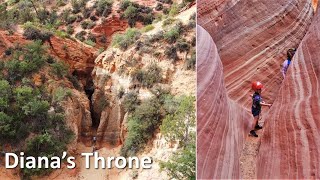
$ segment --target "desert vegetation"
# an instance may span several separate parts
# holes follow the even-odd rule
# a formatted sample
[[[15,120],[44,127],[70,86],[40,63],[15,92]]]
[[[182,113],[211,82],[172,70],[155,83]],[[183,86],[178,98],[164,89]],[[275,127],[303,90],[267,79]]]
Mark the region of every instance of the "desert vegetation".
[[[0,100],[0,140],[3,145],[9,143],[13,145],[20,151],[24,151],[26,155],[37,156],[44,156],[61,155],[62,151],[66,150],[66,146],[72,138],[72,133],[65,123],[64,116],[64,112],[61,106],[61,102],[72,96],[72,91],[65,87],[58,88],[52,94],[48,92],[44,85],[48,76],[43,75],[42,85],[36,85],[32,78],[35,73],[40,73],[47,68],[51,69],[57,77],[61,79],[64,75],[68,74],[67,68],[63,63],[55,62],[50,66],[48,62],[50,58],[46,52],[46,47],[43,46],[40,39],[24,46],[17,46],[12,49],[12,54],[8,56],[6,61],[1,61],[1,71],[3,75],[0,78],[0,91],[1,95]],[[50,169],[25,169],[21,171],[24,178],[33,175],[41,175],[50,172]]]

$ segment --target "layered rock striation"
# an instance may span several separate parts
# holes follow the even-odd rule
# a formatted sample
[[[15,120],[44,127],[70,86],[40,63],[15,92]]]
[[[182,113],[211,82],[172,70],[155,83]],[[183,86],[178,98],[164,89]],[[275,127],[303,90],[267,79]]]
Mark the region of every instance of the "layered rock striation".
[[[223,64],[225,80],[227,91],[230,98],[243,105],[249,109],[251,100],[248,96],[251,92],[250,86],[252,81],[260,80],[265,85],[264,92],[264,97],[267,102],[272,102],[275,98],[279,89],[282,79],[280,72],[280,67],[282,63],[286,58],[286,52],[288,48],[297,47],[305,34],[310,23],[313,13],[312,3],[311,0],[300,0],[296,1],[292,0],[250,0],[246,1],[232,0],[212,0],[208,1],[200,0],[198,3],[198,23],[208,31],[216,44]]]
[[[320,179],[320,112],[320,103],[319,99],[320,93],[320,53],[319,49],[320,45],[320,16],[318,8],[317,14],[310,27],[308,32],[302,41],[294,57],[291,65],[283,82],[277,97],[269,113],[265,118],[266,124],[263,137],[262,136],[261,145],[258,158],[257,178],[298,179]]]
[[[252,119],[249,113],[239,106],[233,101],[229,99],[226,90],[223,79],[223,69],[216,46],[210,36],[202,27],[198,26],[197,29],[197,39],[198,43],[197,50],[197,126],[197,178],[202,179],[207,179],[236,178],[240,178],[239,163],[240,152],[243,146],[245,137],[249,131],[249,126]]]

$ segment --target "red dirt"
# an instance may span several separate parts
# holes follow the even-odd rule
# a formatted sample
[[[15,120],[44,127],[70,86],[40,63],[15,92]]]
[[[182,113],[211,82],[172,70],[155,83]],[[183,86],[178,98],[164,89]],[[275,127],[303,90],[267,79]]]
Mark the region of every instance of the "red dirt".
[[[112,38],[111,38],[114,33],[121,32],[125,31],[128,27],[128,25],[127,21],[119,19],[121,18],[117,16],[107,18],[105,22],[101,24],[96,26],[92,31],[92,33],[96,34],[99,37],[105,35],[107,39],[107,43],[103,44],[98,41],[98,45],[101,46],[108,47],[112,40]]]

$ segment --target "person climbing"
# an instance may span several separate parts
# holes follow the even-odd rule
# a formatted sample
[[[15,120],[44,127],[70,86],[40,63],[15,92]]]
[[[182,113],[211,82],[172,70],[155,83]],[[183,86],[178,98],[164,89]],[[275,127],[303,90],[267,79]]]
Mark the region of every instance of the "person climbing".
[[[262,127],[258,125],[258,121],[260,117],[261,110],[261,106],[268,106],[270,109],[271,105],[272,104],[268,104],[263,101],[261,95],[261,93],[263,86],[261,82],[253,82],[252,85],[252,89],[254,90],[254,94],[252,96],[252,112],[254,119],[253,127],[251,131],[250,132],[251,135],[255,137],[259,137],[258,136],[255,131],[257,128],[257,130],[262,129]]]
[[[296,50],[295,48],[291,48],[287,50],[287,58],[283,63],[283,64],[281,71],[284,79],[286,74],[286,73],[293,57],[296,51]]]
[[[93,139],[93,143],[95,146],[96,143],[96,139],[97,141],[96,136],[94,136]]]

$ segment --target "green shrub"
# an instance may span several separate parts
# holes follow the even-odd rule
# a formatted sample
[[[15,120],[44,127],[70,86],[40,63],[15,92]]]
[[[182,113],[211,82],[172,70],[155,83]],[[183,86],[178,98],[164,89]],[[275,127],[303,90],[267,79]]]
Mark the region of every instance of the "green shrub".
[[[50,41],[50,39],[52,35],[52,33],[44,31],[42,32],[38,29],[34,27],[33,27],[30,26],[25,29],[23,35],[27,38],[25,39],[32,40],[41,40],[43,42]]]
[[[41,101],[33,99],[33,100],[26,103],[22,108],[22,111],[23,109],[25,115],[29,115],[34,117],[37,116],[45,115],[49,109],[49,102],[47,101]]]
[[[83,21],[82,23],[81,21],[81,26],[83,29],[87,29],[89,24],[89,21]]]
[[[128,22],[130,27],[134,27],[136,23],[137,19],[138,10],[134,6],[130,5],[124,12],[123,14],[124,18],[128,19]]]
[[[95,16],[90,16],[90,20],[93,21],[97,21],[99,19]]]
[[[140,106],[136,107],[135,111],[132,114],[128,119],[128,135],[120,152],[121,155],[125,157],[135,155],[147,142],[152,136],[154,132],[158,127],[161,121],[161,115],[160,111],[161,105],[157,98],[152,98],[142,102]]]
[[[119,47],[124,50],[125,50],[136,41],[140,37],[141,33],[136,29],[131,29],[131,28],[127,30],[125,34],[116,34],[113,39],[112,45],[115,46]]]
[[[177,4],[175,3],[174,2],[171,6],[170,10],[169,11],[169,16],[174,16],[178,14],[179,12],[179,8]]]
[[[89,33],[87,39],[88,40],[92,41],[92,42],[96,43],[96,37],[91,33]]]
[[[53,95],[53,101],[56,102],[60,102],[64,100],[66,99],[64,98],[70,97],[72,95],[72,91],[70,89],[61,87],[58,87],[58,88],[54,90]]]
[[[19,22],[23,24],[24,23],[30,21],[28,22],[33,22],[36,16],[33,10],[28,4],[28,2],[24,1],[26,2],[23,2],[19,3],[19,4],[17,8],[18,9],[12,9],[16,12],[13,12],[15,17],[17,17]]]
[[[58,157],[62,155],[62,152],[67,150],[67,143],[69,143],[72,137],[72,133],[67,129],[63,126],[64,130],[62,131],[61,129],[59,134],[61,133],[65,133],[64,137],[62,138],[61,136],[46,132],[38,135],[29,140],[28,140],[26,149],[25,154],[28,156],[38,157],[39,156],[45,156],[47,157],[58,156]],[[43,169],[28,169],[26,168],[21,171],[23,171],[23,175],[28,177],[34,175],[43,175],[47,174],[53,170],[51,168],[47,169],[41,168]]]
[[[154,85],[152,84],[158,83],[162,81],[162,76],[161,78],[162,71],[160,67],[155,64],[152,64],[148,66],[147,65],[146,72],[143,77],[142,85],[147,87],[151,87]]]
[[[120,4],[120,10],[124,11],[125,9],[126,11],[127,7],[128,7],[133,4],[132,3],[130,0],[123,0]]]
[[[9,116],[5,113],[0,111],[0,134],[1,140],[0,138],[1,143],[6,143],[11,140],[15,138],[16,136],[16,131],[14,127],[14,122],[13,118]]]
[[[74,32],[73,26],[69,25],[68,24],[66,32],[70,35],[72,35]]]
[[[83,17],[86,19],[90,17],[91,15],[92,10],[87,8],[84,8],[82,14],[83,12]]]
[[[70,37],[68,33],[67,33],[63,30],[57,30],[56,32],[55,30],[55,35],[61,38],[66,38]]]
[[[127,112],[133,112],[140,103],[140,100],[138,98],[138,94],[135,92],[132,91],[128,93],[124,96],[123,105],[124,107]]]
[[[74,88],[78,89],[76,90],[81,90],[81,86],[76,76],[73,75],[69,75],[68,73],[67,77],[69,81],[73,84]]]
[[[157,33],[151,36],[149,40],[151,44],[152,43],[159,42],[164,38],[164,32],[162,31],[158,31]]]
[[[167,46],[164,53],[165,53],[166,57],[173,60],[178,60],[177,50],[176,47],[172,46]]]
[[[49,19],[50,13],[48,10],[44,9],[40,9],[40,11],[39,9],[37,15],[40,22],[40,23],[45,24],[45,20],[46,21]]]
[[[193,51],[191,57],[192,58],[187,58],[185,64],[185,68],[189,70],[195,70],[196,62],[196,53],[197,52]]]
[[[72,13],[76,14],[80,12],[81,8],[85,7],[86,3],[86,0],[71,0],[71,4],[73,9],[72,8]]]
[[[71,16],[68,16],[67,20],[66,18],[66,23],[69,24],[70,24],[74,23],[77,19],[77,17],[73,15],[69,15]]]
[[[64,62],[60,61],[61,62],[56,62],[52,64],[51,65],[51,69],[52,71],[57,77],[62,78],[68,74],[68,67]]]
[[[176,21],[177,20],[172,18],[169,18],[165,19],[162,23],[162,27],[165,27],[169,25],[174,24],[172,23]]]
[[[91,21],[89,21],[87,28],[90,29],[91,29],[96,25],[95,22]]]
[[[10,87],[11,89],[9,82],[5,80],[0,80],[0,111],[2,111],[7,108],[9,107],[9,97],[11,96],[11,92]]]
[[[177,45],[176,43],[177,49],[181,52],[188,52],[190,50],[190,46],[189,43],[184,40],[178,40]]]
[[[173,104],[170,102],[169,106],[175,105],[175,109],[163,119],[162,124],[160,127],[161,132],[167,141],[171,141],[179,143],[180,150],[173,154],[169,161],[165,162],[160,162],[160,168],[162,171],[165,170],[171,178],[184,179],[195,179],[196,163],[196,148],[195,143],[196,139],[196,135],[194,130],[192,130],[196,125],[195,109],[194,105],[195,97],[185,96],[173,99],[179,104],[177,105]]]
[[[14,52],[13,56],[14,56],[13,60],[7,61],[5,64],[5,68],[7,69],[8,75],[8,79],[12,82],[21,78],[29,74],[33,73],[37,71],[44,65],[46,61],[46,57],[43,55],[45,50],[42,46],[42,45],[41,41],[36,41],[29,44],[25,45],[25,49],[21,50],[16,49]],[[22,58],[23,56],[23,61],[18,60],[16,59]]]
[[[153,14],[147,14],[143,16],[143,20],[142,21],[144,25],[152,24],[153,20],[155,19]]]
[[[34,85],[33,81],[26,77],[32,75],[35,71],[40,69],[49,58],[46,54],[45,50],[40,41],[38,41],[22,46],[15,46],[12,57],[6,62],[3,68],[8,72],[8,80],[0,80],[0,143],[9,145],[16,148],[16,151],[23,152],[34,157],[43,156],[51,157],[57,155],[61,155],[62,152],[66,150],[66,146],[72,137],[72,133],[67,127],[64,121],[63,108],[59,105],[59,101],[73,94],[70,90],[61,87],[54,91],[54,96],[52,97],[43,86],[39,88]],[[27,179],[33,175],[41,175],[49,171],[42,169],[23,169],[20,174],[23,179]],[[52,106],[55,111],[47,112]],[[28,135],[32,133],[32,137]],[[45,77],[41,80],[44,81]],[[58,111],[62,114],[57,113]],[[25,143],[27,138],[27,143]]]
[[[110,13],[111,15],[112,9],[112,5],[114,3],[110,0],[98,0],[96,3],[96,15],[99,16],[107,17]]]
[[[151,24],[154,19],[154,15],[151,8],[150,7],[146,7],[133,2],[127,1],[123,1],[120,5],[120,10],[124,12],[123,13],[120,18],[124,18],[128,20],[128,23],[130,27],[134,27],[137,21],[139,21],[146,25],[147,24]]]
[[[82,31],[78,33],[75,35],[76,38],[83,42],[84,40],[85,42],[85,37],[84,36],[88,33],[86,31]]]
[[[179,37],[179,29],[177,28],[173,28],[168,31],[164,33],[164,37],[167,42],[171,44],[175,43]]]
[[[158,164],[160,164],[160,170],[162,171],[166,171],[170,179],[186,179],[195,180],[196,178],[196,143],[194,140],[193,144],[190,143],[186,148],[178,150],[178,151],[174,153],[171,157],[169,161],[165,162],[162,161]]]
[[[163,4],[159,3],[158,2],[155,8],[156,11],[161,11],[163,8]]]
[[[190,16],[189,20],[194,20],[195,22],[196,18],[196,13],[194,13]]]
[[[152,65],[147,66],[146,70],[141,70],[141,69],[134,71],[131,75],[132,79],[138,81],[144,87],[148,87],[148,88],[152,87],[155,83],[158,83],[162,81],[161,75],[162,71],[160,67],[155,64],[150,64]]]
[[[152,25],[149,25],[145,26],[142,30],[142,32],[147,32],[153,30],[155,27]]]
[[[85,40],[84,43],[94,47],[96,44],[96,43],[91,40]]]
[[[84,19],[81,15],[77,15],[76,20],[76,22],[82,22],[83,18]]]
[[[190,20],[187,25],[186,28],[189,29],[195,29],[196,25],[196,21],[194,20]]]

